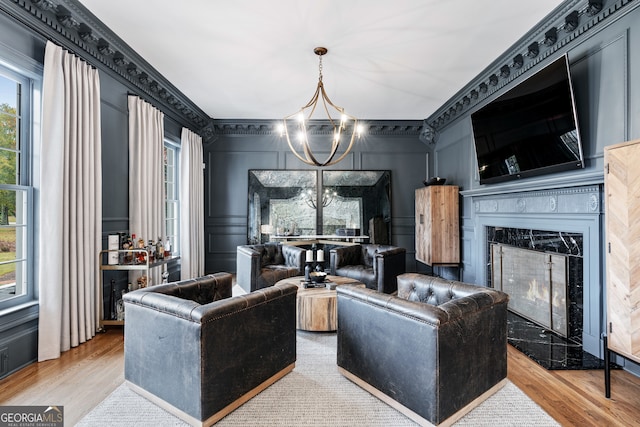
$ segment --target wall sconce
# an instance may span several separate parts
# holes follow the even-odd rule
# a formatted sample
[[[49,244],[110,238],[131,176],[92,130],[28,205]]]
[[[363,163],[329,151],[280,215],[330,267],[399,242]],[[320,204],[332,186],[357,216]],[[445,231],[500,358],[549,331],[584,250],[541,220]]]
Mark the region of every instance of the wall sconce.
[[[550,46],[556,43],[557,39],[557,28],[554,27],[549,30],[545,33],[544,43],[546,46]]]
[[[520,69],[523,65],[524,61],[523,56],[522,54],[517,54],[513,59],[513,67],[516,69]]]
[[[567,32],[571,32],[575,30],[578,26],[579,20],[579,16],[578,11],[573,10],[570,14],[565,17],[565,21],[564,30]]]
[[[496,74],[492,74],[489,78],[489,82],[492,86],[496,86],[498,83],[498,76],[497,78]]]
[[[508,65],[503,65],[500,69],[500,76],[505,79],[509,77],[510,73],[510,69]]]
[[[589,0],[588,3],[587,9],[587,13],[591,16],[595,15],[596,14],[602,10],[603,2],[600,0]]]
[[[539,52],[539,46],[538,42],[534,42],[530,44],[527,49],[527,56],[530,58],[534,58],[538,56]]]

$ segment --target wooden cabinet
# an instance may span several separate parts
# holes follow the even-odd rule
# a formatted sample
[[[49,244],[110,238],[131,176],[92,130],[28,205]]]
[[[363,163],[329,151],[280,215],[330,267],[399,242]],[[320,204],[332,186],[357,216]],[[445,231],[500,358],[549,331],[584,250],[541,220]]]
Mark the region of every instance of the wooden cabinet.
[[[640,363],[640,187],[640,140],[605,147],[605,215],[606,237],[606,288],[607,310],[607,333],[608,349]]]
[[[415,243],[417,260],[431,266],[436,265],[458,265],[460,261],[459,232],[459,190],[457,186],[445,185],[441,186],[429,186],[415,190]]]

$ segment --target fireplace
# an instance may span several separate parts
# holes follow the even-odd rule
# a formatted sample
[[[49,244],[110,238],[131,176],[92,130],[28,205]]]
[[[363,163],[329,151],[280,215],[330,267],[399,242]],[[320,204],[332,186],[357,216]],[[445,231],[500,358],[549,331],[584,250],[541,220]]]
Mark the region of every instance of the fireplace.
[[[510,295],[508,326],[508,342],[547,369],[593,369],[602,367],[602,360],[582,350],[583,320],[583,237],[581,233],[488,226],[487,230],[487,275],[490,286],[502,290]]]
[[[566,333],[563,326],[554,326],[554,322],[563,317],[561,313],[551,313],[550,323],[543,324],[525,313],[523,317],[509,309],[509,342],[545,367],[551,369],[576,369],[601,367],[603,321],[602,300],[602,202],[603,187],[599,184],[589,184],[587,179],[583,185],[576,183],[566,187],[564,181],[556,187],[547,182],[543,190],[521,190],[525,184],[506,188],[491,186],[481,189],[460,192],[471,209],[469,220],[463,221],[463,239],[470,243],[469,255],[464,257],[464,278],[469,281],[493,287],[497,285],[492,258],[492,244],[521,249],[561,257],[557,264],[566,263],[566,276],[560,269],[552,274],[566,277]],[[536,279],[537,285],[543,279]],[[546,319],[549,314],[540,315]]]

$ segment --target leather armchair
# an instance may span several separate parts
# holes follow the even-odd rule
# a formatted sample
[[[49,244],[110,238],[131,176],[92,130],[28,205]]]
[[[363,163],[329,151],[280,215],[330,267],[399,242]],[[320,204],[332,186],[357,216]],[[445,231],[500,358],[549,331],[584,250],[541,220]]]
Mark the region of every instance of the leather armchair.
[[[422,425],[425,420],[434,425],[457,419],[473,408],[470,402],[478,403],[505,384],[507,372],[507,311],[508,295],[494,289],[412,273],[398,276],[398,296],[383,294],[373,290],[351,285],[337,287],[338,301],[337,363],[340,373]]]
[[[390,294],[397,290],[396,276],[406,272],[406,249],[388,245],[368,244],[357,244],[359,245],[345,246],[335,248],[330,251],[330,274],[335,275],[349,277],[364,283],[367,288]]]
[[[267,243],[265,244],[247,245],[237,246],[237,252],[236,281],[245,291],[250,292],[273,285],[283,279],[304,274],[305,260],[305,249],[291,245],[284,245],[280,243]]]
[[[226,272],[195,279],[145,288],[125,294],[124,298],[126,318],[124,329],[125,379],[131,388],[148,399],[193,425],[210,425],[223,417],[293,369],[296,358],[296,285],[274,286],[245,295],[231,297],[232,276]]]

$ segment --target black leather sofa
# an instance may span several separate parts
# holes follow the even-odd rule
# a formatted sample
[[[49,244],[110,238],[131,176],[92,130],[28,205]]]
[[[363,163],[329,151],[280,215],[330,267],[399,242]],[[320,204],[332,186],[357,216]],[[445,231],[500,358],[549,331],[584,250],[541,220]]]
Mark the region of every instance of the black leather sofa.
[[[211,425],[292,370],[296,359],[296,285],[279,285],[256,291],[246,295],[231,297],[232,276],[227,273],[218,273],[196,279],[145,288],[125,294],[125,380],[132,389],[192,425]]]
[[[237,247],[236,281],[248,293],[256,290],[271,286],[283,279],[304,274],[305,260],[305,249],[294,245],[284,245],[280,243],[264,243],[266,244],[242,245]]]
[[[330,274],[335,275],[349,277],[364,283],[367,288],[390,294],[397,290],[396,277],[406,271],[406,249],[389,245],[367,244],[356,244],[356,245],[337,247],[330,250]]]
[[[436,425],[455,421],[471,409],[471,403],[478,404],[506,383],[507,367],[507,294],[493,289],[411,273],[398,276],[398,295],[394,296],[351,285],[337,287],[338,301],[337,364],[341,373],[357,384],[419,423],[427,422]]]

